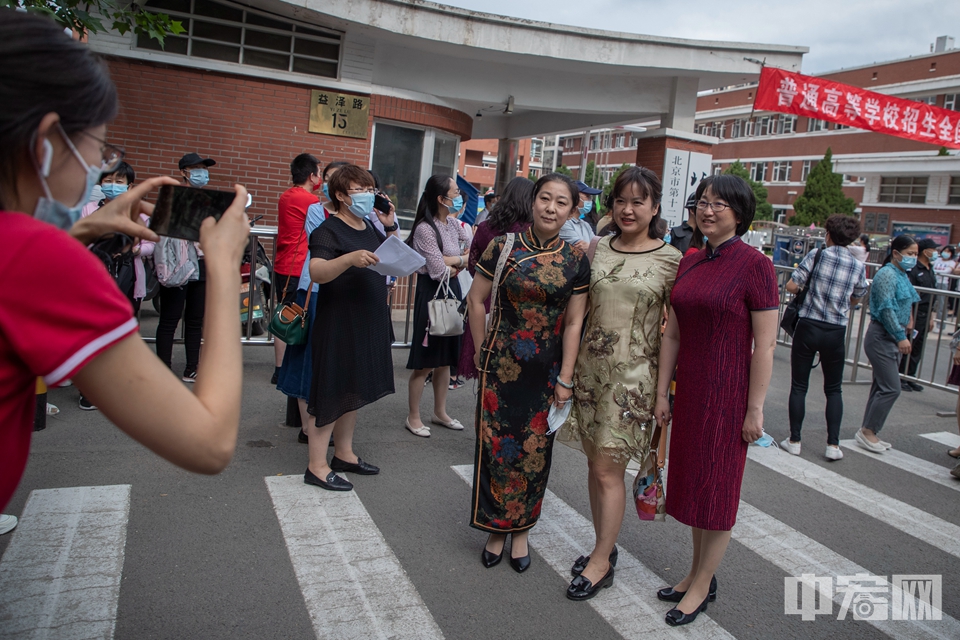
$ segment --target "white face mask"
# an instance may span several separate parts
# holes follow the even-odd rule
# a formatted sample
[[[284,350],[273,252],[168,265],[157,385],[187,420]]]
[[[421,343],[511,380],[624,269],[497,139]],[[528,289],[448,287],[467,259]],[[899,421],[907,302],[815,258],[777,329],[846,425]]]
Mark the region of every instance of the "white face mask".
[[[77,204],[71,207],[53,198],[41,166],[49,166],[49,161],[52,160],[53,149],[49,141],[44,141],[44,149],[47,156],[44,163],[35,158],[35,167],[45,195],[38,200],[34,213],[35,218],[64,230],[70,229],[76,221],[80,219],[83,208],[87,203],[94,188],[98,183],[102,168],[86,164],[85,160],[63,130],[58,122],[57,128],[73,155],[86,169],[86,182],[83,193]]]

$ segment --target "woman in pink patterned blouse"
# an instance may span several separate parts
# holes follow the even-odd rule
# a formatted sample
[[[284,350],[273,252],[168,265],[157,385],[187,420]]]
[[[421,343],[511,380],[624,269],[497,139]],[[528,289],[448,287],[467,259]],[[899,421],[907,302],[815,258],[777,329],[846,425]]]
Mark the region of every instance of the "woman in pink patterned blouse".
[[[444,337],[428,335],[428,302],[432,299],[445,276],[449,274],[451,289],[458,298],[463,298],[456,276],[467,264],[467,251],[468,237],[465,230],[456,218],[456,212],[463,207],[463,199],[454,179],[447,175],[434,175],[429,179],[419,202],[413,228],[407,242],[426,259],[426,264],[418,272],[413,321],[413,338],[407,368],[413,370],[409,383],[409,412],[405,425],[410,432],[421,437],[430,437],[430,427],[425,425],[420,415],[420,403],[427,375],[433,371],[434,409],[430,423],[461,431],[464,425],[446,413],[446,399],[451,368],[459,363],[461,336]]]

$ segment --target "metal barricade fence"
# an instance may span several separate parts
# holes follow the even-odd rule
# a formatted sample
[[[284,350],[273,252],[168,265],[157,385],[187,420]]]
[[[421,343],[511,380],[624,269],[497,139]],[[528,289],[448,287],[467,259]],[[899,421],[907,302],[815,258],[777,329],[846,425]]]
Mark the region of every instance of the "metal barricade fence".
[[[956,394],[959,389],[946,385],[947,378],[953,365],[953,353],[949,347],[950,339],[958,329],[957,315],[960,311],[960,292],[941,289],[931,289],[916,287],[918,294],[931,294],[931,312],[928,318],[937,316],[931,331],[928,323],[915,376],[911,376],[901,373],[901,379]],[[859,376],[861,369],[873,370],[863,351],[863,341],[866,333],[869,313],[869,287],[873,280],[868,278],[868,291],[858,305],[852,306],[850,310],[845,341],[845,362],[849,367],[849,376],[845,382],[851,384],[870,384],[871,380],[861,380]],[[780,315],[793,296],[786,291],[785,285],[794,271],[794,267],[776,266],[780,296]],[[792,345],[792,338],[778,327],[777,343],[788,347]],[[872,276],[880,265],[868,262],[867,273]],[[960,280],[957,276],[939,276],[951,281]],[[917,311],[918,305],[914,305],[914,318]],[[945,413],[941,416],[954,415]]]
[[[273,310],[273,291],[270,296],[263,295],[256,273],[258,243],[263,246],[262,240],[268,240],[270,245],[270,258],[271,264],[275,263],[277,227],[263,226],[252,226],[250,233],[250,238],[247,251],[251,267],[248,281],[241,286],[237,300],[242,312],[245,307],[247,318],[242,322],[241,343],[245,345],[258,346],[272,346],[275,338],[267,329]],[[180,336],[174,340],[174,344],[183,344],[185,325],[181,320],[180,325]],[[156,343],[155,336],[143,336],[143,340],[148,343]],[[257,295],[251,295],[252,290]],[[257,310],[259,300],[259,313]]]

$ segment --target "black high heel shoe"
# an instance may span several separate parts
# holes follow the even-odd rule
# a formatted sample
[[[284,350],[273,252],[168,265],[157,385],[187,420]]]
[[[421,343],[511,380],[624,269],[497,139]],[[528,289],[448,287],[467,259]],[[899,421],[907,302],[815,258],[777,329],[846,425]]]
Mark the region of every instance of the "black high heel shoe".
[[[571,600],[578,601],[588,600],[592,598],[602,589],[612,586],[614,579],[615,568],[611,565],[608,571],[595,585],[588,579],[580,575],[573,579],[566,591],[566,597]]]
[[[658,590],[657,595],[658,599],[662,601],[674,602],[679,603],[687,592],[675,591],[672,587],[668,587]],[[708,601],[711,602],[716,601],[718,584],[715,575],[711,580],[708,595]]]
[[[575,562],[571,569],[571,575],[575,577],[580,575],[586,567],[590,560],[591,556],[580,556]],[[618,549],[615,545],[609,556],[609,561],[611,566],[615,567],[618,559]]]
[[[694,621],[700,613],[707,610],[709,599],[709,595],[696,610],[688,614],[683,612],[676,607],[667,612],[665,616],[665,622],[670,626],[680,626],[688,624]]]
[[[529,551],[528,551],[527,555],[519,558],[510,557],[510,566],[518,573],[522,573],[529,569],[531,562]]]
[[[486,542],[481,555],[481,561],[486,568],[491,568],[499,564],[502,559],[503,553],[503,547],[499,554],[494,554],[486,549]]]
[[[502,559],[503,552],[501,550],[501,553],[496,555],[489,551],[485,547],[482,553],[481,558],[483,565],[487,568],[491,568],[499,563]]]

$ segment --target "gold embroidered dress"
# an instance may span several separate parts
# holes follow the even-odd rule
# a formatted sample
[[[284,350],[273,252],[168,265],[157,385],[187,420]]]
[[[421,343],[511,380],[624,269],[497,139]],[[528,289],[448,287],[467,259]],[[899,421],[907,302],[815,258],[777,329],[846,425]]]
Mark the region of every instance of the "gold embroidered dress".
[[[574,401],[569,418],[559,437],[562,442],[590,451],[597,451],[624,463],[630,460],[643,461],[649,452],[651,436],[656,425],[653,415],[658,376],[659,353],[661,338],[660,325],[675,279],[681,256],[677,249],[666,243],[656,249],[633,253],[618,251],[611,246],[612,237],[605,237],[598,243],[592,267],[588,317],[574,375]]]

